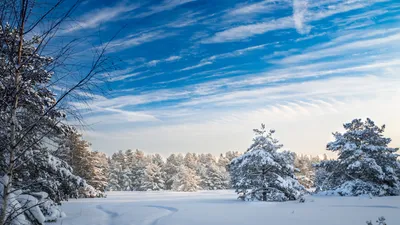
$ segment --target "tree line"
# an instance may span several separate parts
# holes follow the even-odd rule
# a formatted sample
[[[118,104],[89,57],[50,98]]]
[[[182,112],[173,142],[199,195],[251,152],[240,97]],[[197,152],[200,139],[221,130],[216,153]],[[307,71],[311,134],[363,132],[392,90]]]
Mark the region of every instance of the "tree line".
[[[231,161],[243,153],[236,151],[229,151],[223,154],[217,156],[210,153],[204,154],[191,153],[181,154],[171,154],[165,159],[159,154],[150,154],[146,155],[143,151],[137,150],[129,150],[125,151],[120,150],[112,155],[108,160],[108,184],[106,190],[111,191],[155,191],[162,190],[185,191],[210,190],[215,190],[228,189],[232,188],[228,167]],[[314,186],[315,169],[312,165],[328,158],[325,154],[322,159],[318,156],[304,155],[295,155],[295,159],[294,164],[296,168],[296,174],[300,183],[309,188]]]

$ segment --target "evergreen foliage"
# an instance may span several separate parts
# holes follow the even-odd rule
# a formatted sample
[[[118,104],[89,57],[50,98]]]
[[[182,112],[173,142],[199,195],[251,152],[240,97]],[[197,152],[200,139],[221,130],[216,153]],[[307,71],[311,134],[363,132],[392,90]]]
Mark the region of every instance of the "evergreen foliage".
[[[254,129],[255,135],[253,143],[247,151],[242,155],[233,159],[229,167],[231,177],[232,185],[241,198],[246,199],[256,199],[264,201],[280,201],[295,200],[301,197],[304,187],[296,180],[294,172],[294,154],[287,151],[279,151],[283,146],[279,144],[277,139],[273,138],[274,130],[267,131],[263,123],[260,129]]]
[[[350,195],[354,195],[371,194],[376,196],[395,195],[400,195],[399,173],[400,167],[397,154],[398,148],[394,148],[388,147],[392,139],[383,136],[385,125],[379,127],[369,118],[364,121],[360,119],[355,119],[349,123],[344,124],[345,133],[333,133],[335,140],[327,144],[327,150],[338,153],[337,160],[324,161],[317,165],[318,171],[317,182],[319,191],[324,191],[329,194]]]

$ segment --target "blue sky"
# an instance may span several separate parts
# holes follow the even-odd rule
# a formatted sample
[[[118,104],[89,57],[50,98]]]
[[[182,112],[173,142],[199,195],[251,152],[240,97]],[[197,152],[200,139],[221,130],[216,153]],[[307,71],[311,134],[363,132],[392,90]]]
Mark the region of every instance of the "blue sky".
[[[295,152],[309,154],[323,154],[326,144],[331,138],[331,132],[341,129],[341,124],[355,118],[371,117],[379,124],[387,123],[387,135],[393,138],[393,145],[400,145],[399,127],[400,75],[400,2],[393,0],[321,0],[211,1],[195,0],[133,1],[100,1],[88,0],[75,13],[72,21],[62,31],[64,35],[77,36],[99,34],[103,42],[118,33],[117,37],[109,43],[108,54],[116,61],[117,69],[103,76],[108,80],[107,84],[99,84],[112,90],[105,95],[93,94],[91,103],[87,105],[76,102],[72,104],[82,110],[85,121],[91,128],[84,131],[85,136],[93,145],[93,149],[110,153],[120,150],[140,148],[148,152],[158,152],[166,155],[173,152],[208,152],[217,153],[233,150],[245,151],[251,142],[252,130],[262,123],[277,130],[277,136],[285,147]],[[103,46],[94,36],[93,41],[95,47]]]

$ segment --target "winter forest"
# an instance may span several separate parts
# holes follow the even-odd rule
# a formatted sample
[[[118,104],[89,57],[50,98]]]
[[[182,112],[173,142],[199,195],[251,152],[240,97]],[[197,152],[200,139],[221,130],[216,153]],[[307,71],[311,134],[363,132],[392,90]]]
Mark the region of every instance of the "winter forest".
[[[72,15],[90,1],[65,1],[5,0],[0,3],[0,225],[37,225],[52,224],[77,225],[180,224],[202,225],[206,224],[225,225],[240,224],[257,225],[269,222],[276,224],[364,224],[393,225],[399,223],[400,169],[399,149],[386,134],[386,125],[376,123],[363,112],[350,121],[342,121],[341,130],[325,134],[331,141],[327,142],[325,148],[319,149],[320,154],[301,154],[294,148],[289,149],[276,138],[282,132],[292,132],[282,129],[275,130],[267,124],[271,123],[271,117],[264,117],[259,128],[244,131],[255,134],[248,149],[220,149],[202,153],[187,149],[187,153],[165,153],[161,148],[159,153],[152,154],[137,148],[133,142],[132,149],[120,150],[119,146],[104,152],[98,151],[85,136],[91,125],[85,123],[85,116],[90,115],[88,108],[92,107],[94,112],[118,113],[135,117],[140,114],[135,112],[130,114],[117,107],[104,107],[94,104],[98,101],[108,101],[112,92],[106,84],[126,79],[111,77],[118,69],[119,56],[113,56],[115,49],[127,46],[116,41],[121,31],[115,31],[111,37],[91,34],[84,38],[66,35],[75,29],[92,28],[97,26],[90,23],[82,23],[80,28],[69,27],[68,23],[74,20]],[[219,54],[198,65],[182,68],[179,73],[214,64],[214,60],[239,56],[262,46],[228,54]],[[148,7],[151,11],[138,16],[145,18],[193,1],[163,1],[161,6]],[[95,17],[94,23],[114,17],[117,12],[110,9],[107,16]],[[172,57],[152,63],[148,62],[149,70],[162,62],[167,63],[178,59]],[[141,38],[131,35],[134,45],[149,39],[151,35]],[[200,44],[221,41],[228,33],[223,33],[222,37],[208,39]],[[91,40],[92,46],[84,50],[79,47]],[[128,8],[119,6],[118,11],[129,12]],[[185,24],[167,25],[176,28],[185,27]],[[163,92],[153,98],[160,98],[170,92]],[[257,5],[245,9],[250,11],[262,6]],[[312,219],[308,218],[310,214],[321,214]],[[158,136],[153,136],[151,141],[158,142]],[[198,88],[199,93],[207,89]],[[346,217],[349,221],[338,221]],[[256,32],[247,29],[245,33]],[[147,96],[137,102],[145,101]]]

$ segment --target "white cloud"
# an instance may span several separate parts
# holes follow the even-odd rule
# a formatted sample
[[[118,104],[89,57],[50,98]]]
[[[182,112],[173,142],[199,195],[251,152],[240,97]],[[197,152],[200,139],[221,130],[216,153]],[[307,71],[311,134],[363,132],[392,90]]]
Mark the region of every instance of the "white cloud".
[[[181,59],[183,57],[179,56],[171,56],[166,59],[165,60],[165,61],[170,62],[176,61]]]
[[[265,33],[270,31],[277,30],[285,29],[294,27],[293,21],[293,17],[284,17],[266,22],[253,24],[249,25],[244,25],[232,28],[216,33],[213,37],[207,38],[200,42],[207,44],[208,43],[216,43],[236,41],[241,40],[257,35]]]
[[[301,34],[306,34],[310,32],[311,27],[306,24],[305,23],[305,16],[307,13],[308,4],[308,0],[293,0],[293,17],[296,30]]]
[[[290,56],[283,59],[278,62],[283,64],[292,63],[298,63],[306,61],[320,59],[325,57],[334,56],[350,56],[351,54],[358,53],[362,51],[371,50],[378,50],[382,47],[386,46],[390,44],[394,47],[400,47],[399,45],[400,37],[400,33],[396,33],[385,37],[379,38],[374,38],[363,40],[359,40],[351,42],[337,46],[315,50],[309,51],[302,54]]]
[[[137,34],[127,35],[129,36],[116,40],[112,41],[108,44],[107,49],[109,52],[113,52],[122,50],[130,48],[141,45],[145,43],[151,42],[169,37],[176,35],[175,33],[170,33],[162,31],[151,31],[149,32],[145,32]]]
[[[238,6],[231,10],[226,13],[230,16],[236,16],[245,15],[252,14],[250,15],[259,14],[263,14],[272,12],[278,8],[283,7],[279,4],[291,2],[285,0],[281,1],[273,0],[265,0],[263,1],[249,4],[241,5]]]
[[[151,60],[153,61],[149,61],[147,64],[148,66],[153,67],[157,65],[160,61],[161,60]]]
[[[83,15],[79,18],[77,19],[77,23],[69,24],[72,26],[71,27],[63,31],[63,32],[67,33],[85,29],[96,28],[98,28],[101,24],[113,21],[119,16],[122,14],[132,11],[136,9],[141,5],[138,4],[118,4],[112,7],[108,7],[97,10],[95,10]]]
[[[338,2],[336,3],[338,4],[332,4],[327,7],[327,9],[317,10],[319,11],[310,12],[310,20],[313,21],[320,20],[329,17],[333,15],[351,11],[358,9],[364,8],[371,5],[380,2],[384,2],[388,0],[372,0],[368,1],[362,0],[350,0],[352,1]]]
[[[304,3],[305,0],[294,0],[294,17],[283,17],[265,22],[242,25],[224,30],[216,33],[211,37],[203,39],[201,42],[206,44],[211,43],[217,43],[239,41],[247,39],[254,36],[277,30],[295,28],[302,33],[309,33],[310,28],[307,22],[317,21],[338,14],[367,7],[375,3],[385,1],[387,0],[374,0],[368,1],[360,0],[344,1],[346,2],[338,1],[333,1],[323,2],[315,1],[314,4],[310,4],[307,11],[307,4]],[[326,8],[325,5],[329,5]]]
[[[112,77],[108,80],[112,82],[119,81],[129,78],[137,76],[145,72],[137,72],[135,73],[130,73],[122,75],[116,76],[115,76]]]
[[[212,14],[200,15],[203,13],[200,11],[193,12],[189,11],[189,12],[182,14],[179,18],[174,21],[167,24],[165,25],[172,28],[181,28],[196,25],[203,22],[205,20],[215,16],[217,14]]]
[[[222,59],[226,58],[237,57],[242,55],[248,52],[261,49],[268,45],[272,45],[273,43],[269,44],[265,44],[253,46],[241,49],[236,50],[231,52],[215,55],[204,59],[201,61],[214,61],[218,59]]]
[[[147,62],[146,65],[150,67],[153,67],[160,63],[167,62],[172,62],[180,60],[183,57],[179,56],[171,56],[169,57],[164,59],[154,60]]]
[[[212,64],[212,62],[207,61],[205,62],[200,62],[199,64],[192,66],[187,67],[179,70],[180,71],[186,71],[202,67],[208,65]]]
[[[85,119],[85,123],[91,125],[93,125],[101,123],[103,125],[108,125],[112,124],[113,125],[129,123],[146,122],[150,122],[159,121],[155,116],[148,114],[140,112],[134,112],[115,109],[109,108],[102,108],[102,112],[107,114],[103,114],[94,116],[87,117],[87,119]]]
[[[165,0],[160,3],[161,4],[155,5],[153,5],[148,8],[148,11],[141,13],[134,17],[135,18],[142,18],[150,16],[154,14],[158,13],[175,9],[177,7],[190,2],[197,1],[195,0]]]

